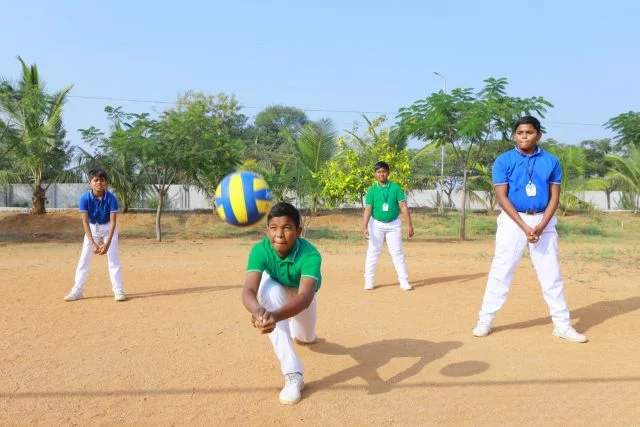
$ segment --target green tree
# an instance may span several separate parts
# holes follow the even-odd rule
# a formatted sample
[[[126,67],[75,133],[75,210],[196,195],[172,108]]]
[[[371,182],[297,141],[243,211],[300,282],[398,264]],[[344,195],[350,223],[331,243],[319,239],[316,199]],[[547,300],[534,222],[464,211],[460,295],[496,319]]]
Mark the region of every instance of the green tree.
[[[327,119],[323,119],[315,123],[307,124],[301,131],[298,138],[292,141],[296,153],[295,160],[296,179],[299,199],[302,204],[305,195],[309,196],[311,203],[310,209],[312,214],[316,213],[319,199],[322,193],[322,183],[320,179],[320,173],[328,162],[335,156],[337,149],[337,144],[336,140],[337,134],[333,128],[333,124],[331,120]]]
[[[629,112],[621,114],[609,120],[605,125],[606,129],[610,129],[616,133],[615,141],[622,145],[629,146],[635,146],[636,148],[640,148],[640,112],[629,111]]]
[[[109,186],[114,192],[122,205],[122,212],[126,214],[131,206],[141,201],[147,194],[147,186],[140,174],[139,151],[141,144],[140,140],[145,137],[145,130],[138,126],[130,125],[137,119],[144,119],[144,116],[124,112],[121,107],[106,106],[105,110],[111,123],[111,133],[107,138],[102,131],[92,126],[86,129],[79,129],[82,139],[88,144],[96,149],[96,153],[92,154],[79,147],[77,159],[80,170],[86,172],[96,167],[100,167],[106,171],[109,177]]]
[[[255,137],[259,146],[274,150],[283,144],[287,143],[290,138],[297,139],[300,135],[303,129],[310,121],[304,111],[295,107],[280,105],[272,105],[259,112],[256,116],[254,124]]]
[[[236,169],[241,162],[244,144],[241,139],[246,117],[240,113],[241,107],[234,96],[221,93],[214,95],[191,91],[181,95],[178,99],[176,107],[165,112],[161,121],[161,130],[165,139],[169,138],[184,149],[184,162],[177,178],[179,183],[195,185],[213,201],[215,197],[215,189],[224,176]]]
[[[387,118],[383,116],[372,121],[364,117],[368,127],[362,135],[358,135],[357,127],[345,137],[338,139],[338,153],[334,159],[328,162],[318,175],[323,187],[322,194],[330,205],[338,205],[345,202],[356,202],[363,205],[363,200],[367,190],[374,183],[373,166],[377,161],[386,161],[391,167],[391,179],[406,189],[410,179],[411,167],[407,150],[396,151],[396,146],[390,143],[391,130],[387,129],[379,129]]]
[[[560,144],[551,139],[541,144],[544,149],[554,154],[559,160],[562,170],[562,178],[558,211],[564,215],[569,211],[584,210],[595,212],[595,207],[591,204],[583,201],[576,195],[577,191],[586,189],[585,181],[583,177],[586,158],[584,149],[578,146],[564,144]]]
[[[628,157],[624,157],[613,155],[608,156],[608,158],[612,163],[612,167],[611,172],[613,176],[619,178],[622,182],[622,186],[626,193],[632,193],[632,196],[635,201],[634,205],[636,211],[637,209],[638,196],[640,193],[640,149],[634,147],[630,150],[630,154]]]
[[[457,165],[462,171],[462,203],[460,221],[460,237],[463,241],[466,237],[466,204],[467,186],[469,171],[475,167],[482,152],[488,141],[500,136],[504,139],[511,139],[513,123],[521,116],[535,112],[542,118],[547,107],[552,106],[549,102],[539,96],[523,99],[506,95],[507,78],[489,78],[484,81],[485,87],[476,94],[470,89],[455,89],[449,93],[440,92],[418,101],[408,107],[399,109],[399,126],[405,134],[429,143],[434,142],[438,147],[447,144],[451,146],[456,156]]]
[[[48,94],[40,76],[36,65],[27,65],[22,58],[18,57],[22,70],[22,76],[16,85],[7,80],[0,81],[0,126],[2,134],[0,141],[0,158],[11,158],[10,168],[0,171],[0,183],[9,183],[22,182],[29,183],[32,189],[32,214],[46,214],[46,192],[50,184],[73,177],[65,168],[71,158],[72,152],[65,140],[65,132],[62,125],[62,110],[72,86],[68,86],[52,94]]]
[[[585,155],[584,174],[584,178],[586,179],[585,188],[589,190],[600,191],[604,191],[606,195],[607,206],[607,210],[611,210],[611,194],[619,188],[621,183],[620,178],[611,176],[610,171],[613,166],[612,162],[607,158],[608,155],[615,154],[620,154],[610,139],[598,139],[596,140],[588,140],[580,142],[580,146],[584,151]]]

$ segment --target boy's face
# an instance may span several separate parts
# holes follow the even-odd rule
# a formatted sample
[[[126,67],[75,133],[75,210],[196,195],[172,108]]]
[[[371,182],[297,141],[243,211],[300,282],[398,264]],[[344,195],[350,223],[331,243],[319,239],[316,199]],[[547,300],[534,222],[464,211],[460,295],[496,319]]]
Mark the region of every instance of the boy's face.
[[[293,220],[287,216],[272,217],[266,227],[266,233],[271,244],[271,245],[281,258],[285,258],[290,252],[296,240],[301,234],[302,228],[296,226]]]
[[[106,185],[106,181],[104,178],[95,176],[97,177],[92,177],[88,184],[89,186],[92,190],[93,194],[97,196],[101,196],[104,193]]]
[[[374,175],[375,173],[375,177],[378,182],[383,184],[387,182],[389,174],[389,170],[385,168],[380,168],[376,170],[375,169]]]
[[[536,131],[535,127],[530,124],[520,124],[517,128],[514,134],[514,138],[517,146],[521,151],[527,154],[533,154],[535,151],[536,144],[539,140],[541,136],[541,132]]]

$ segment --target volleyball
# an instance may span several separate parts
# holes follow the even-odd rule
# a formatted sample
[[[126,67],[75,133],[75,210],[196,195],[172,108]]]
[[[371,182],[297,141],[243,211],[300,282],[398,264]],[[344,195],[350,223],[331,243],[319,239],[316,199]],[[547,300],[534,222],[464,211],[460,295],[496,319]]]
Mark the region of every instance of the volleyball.
[[[225,176],[216,188],[215,197],[215,207],[217,212],[221,219],[234,226],[248,226],[256,223],[262,219],[268,212],[272,204],[272,196],[270,188],[264,179],[259,175],[255,173],[247,171],[238,171]]]

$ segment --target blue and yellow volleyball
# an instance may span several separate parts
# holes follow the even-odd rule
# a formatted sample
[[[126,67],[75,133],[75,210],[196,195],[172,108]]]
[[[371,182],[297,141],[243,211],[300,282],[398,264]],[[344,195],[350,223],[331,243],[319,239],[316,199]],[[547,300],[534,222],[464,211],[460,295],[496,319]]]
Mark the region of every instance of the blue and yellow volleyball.
[[[215,194],[215,207],[217,212],[221,219],[234,226],[248,226],[256,223],[262,219],[270,210],[272,203],[272,196],[271,191],[266,181],[259,175],[255,173],[247,171],[238,171],[225,176],[217,187]]]

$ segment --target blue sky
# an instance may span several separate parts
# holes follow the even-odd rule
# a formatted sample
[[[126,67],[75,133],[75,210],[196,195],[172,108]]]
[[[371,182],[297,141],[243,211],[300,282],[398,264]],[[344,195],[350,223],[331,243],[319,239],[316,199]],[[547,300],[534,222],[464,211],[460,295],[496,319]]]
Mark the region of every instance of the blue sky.
[[[234,93],[250,117],[271,104],[290,105],[309,110],[310,119],[332,118],[337,130],[349,129],[360,114],[340,111],[387,112],[392,118],[398,109],[443,88],[444,81],[434,71],[446,76],[447,90],[457,87],[480,89],[486,77],[507,77],[509,95],[522,97],[542,96],[554,104],[543,121],[549,137],[568,143],[613,136],[601,124],[620,113],[640,110],[640,58],[638,54],[640,2],[612,0],[606,2],[556,1],[517,2],[509,1],[319,1],[119,1],[40,1],[21,2],[0,0],[3,22],[0,28],[0,77],[19,78],[18,54],[28,62],[37,64],[50,92],[72,83],[74,87],[63,118],[73,144],[81,143],[76,129],[94,126],[107,130],[104,105],[123,106],[126,112],[162,111],[171,104],[84,98],[90,97],[172,102],[186,90]]]

